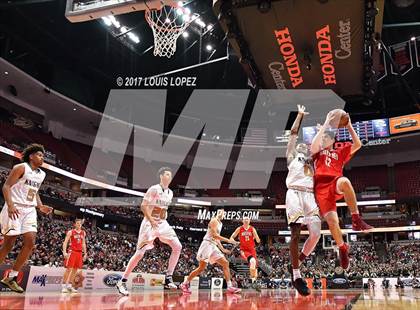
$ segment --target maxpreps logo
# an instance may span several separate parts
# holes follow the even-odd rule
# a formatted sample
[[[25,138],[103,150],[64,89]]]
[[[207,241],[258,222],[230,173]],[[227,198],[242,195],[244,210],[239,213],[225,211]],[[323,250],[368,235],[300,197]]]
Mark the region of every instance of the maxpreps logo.
[[[37,284],[41,286],[41,287],[45,287],[47,285],[52,285],[61,284],[62,280],[62,276],[48,276],[45,274],[41,275],[35,275],[32,280],[32,284]]]
[[[122,276],[118,274],[108,274],[103,278],[103,282],[106,286],[111,287],[115,287],[117,282],[122,278]]]
[[[224,214],[223,220],[240,220],[246,217],[250,219],[251,220],[258,220],[259,216],[259,211],[226,211]],[[198,212],[197,219],[200,220],[209,220],[217,215],[217,211],[209,211],[204,209],[200,209]]]

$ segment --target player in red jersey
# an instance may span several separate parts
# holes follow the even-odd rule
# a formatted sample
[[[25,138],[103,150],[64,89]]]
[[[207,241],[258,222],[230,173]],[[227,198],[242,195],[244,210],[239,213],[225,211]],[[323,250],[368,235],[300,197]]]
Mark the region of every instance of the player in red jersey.
[[[234,241],[237,236],[239,235],[241,257],[249,263],[250,273],[252,283],[252,287],[258,291],[262,290],[256,281],[257,277],[257,257],[255,248],[255,244],[254,240],[258,243],[262,242],[261,241],[255,228],[250,225],[250,219],[247,217],[243,217],[243,225],[237,228],[231,236],[230,240]]]
[[[65,259],[64,263],[66,270],[63,276],[62,293],[74,293],[78,291],[72,286],[75,277],[79,269],[81,269],[83,265],[83,261],[87,259],[86,236],[86,232],[82,228],[83,219],[76,219],[74,224],[75,228],[67,232],[66,237],[63,244],[63,255]],[[67,247],[70,240],[70,249],[67,253]]]
[[[361,142],[354,129],[349,118],[347,126],[346,126],[351,136],[353,143],[348,143],[341,147],[334,147],[336,131],[331,125],[335,116],[330,112],[327,116],[325,123],[320,129],[314,138],[311,145],[311,152],[314,159],[315,169],[314,179],[315,197],[320,209],[321,215],[326,219],[331,233],[339,249],[341,265],[343,269],[347,269],[349,265],[349,260],[348,255],[349,249],[349,245],[345,243],[343,239],[336,208],[336,201],[343,197],[351,212],[352,216],[352,226],[354,231],[368,231],[373,228],[364,222],[361,218],[358,210],[356,196],[352,185],[349,179],[343,176],[343,167],[361,147]]]

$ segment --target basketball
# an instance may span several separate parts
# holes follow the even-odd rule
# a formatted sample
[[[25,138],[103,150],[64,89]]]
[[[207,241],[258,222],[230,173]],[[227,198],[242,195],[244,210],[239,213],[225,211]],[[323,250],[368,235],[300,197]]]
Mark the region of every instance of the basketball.
[[[341,116],[338,127],[341,128],[343,128],[347,126],[349,121],[349,115],[350,114],[346,113],[345,114]]]
[[[341,109],[335,109],[329,112],[332,114],[332,115],[330,123],[330,126],[334,128],[342,128],[347,126],[349,120],[349,116],[348,113]]]

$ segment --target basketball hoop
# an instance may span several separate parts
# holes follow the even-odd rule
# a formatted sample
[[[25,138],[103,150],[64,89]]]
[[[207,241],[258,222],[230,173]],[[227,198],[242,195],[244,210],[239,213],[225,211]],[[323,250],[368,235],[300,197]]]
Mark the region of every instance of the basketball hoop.
[[[199,14],[191,14],[189,10],[177,5],[176,3],[170,5],[163,3],[161,9],[154,9],[146,8],[145,15],[146,19],[153,31],[154,39],[154,55],[169,58],[175,54],[177,39],[185,30],[189,26],[191,22],[198,18]]]

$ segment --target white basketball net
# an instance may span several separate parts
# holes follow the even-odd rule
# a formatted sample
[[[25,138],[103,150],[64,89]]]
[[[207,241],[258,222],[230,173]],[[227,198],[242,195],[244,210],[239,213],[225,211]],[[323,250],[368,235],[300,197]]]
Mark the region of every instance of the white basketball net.
[[[146,10],[145,17],[153,31],[154,37],[154,55],[169,58],[175,54],[177,39],[181,35],[194,19],[198,18],[199,14],[188,14],[186,10],[181,7],[163,6],[161,10],[151,9],[153,10]]]

